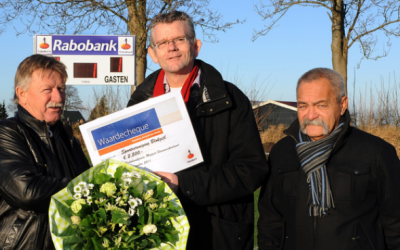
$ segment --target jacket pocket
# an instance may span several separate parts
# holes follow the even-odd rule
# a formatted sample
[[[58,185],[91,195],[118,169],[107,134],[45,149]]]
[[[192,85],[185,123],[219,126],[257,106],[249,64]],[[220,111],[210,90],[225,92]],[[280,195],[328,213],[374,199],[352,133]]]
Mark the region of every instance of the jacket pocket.
[[[362,163],[347,163],[337,163],[333,164],[333,171],[329,173],[332,174],[332,188],[333,196],[334,200],[349,200],[360,201],[365,199],[367,193],[370,174],[370,166]]]
[[[355,232],[355,236],[351,239],[354,240],[355,240],[360,250],[375,250],[375,248],[369,236],[361,222],[358,222],[356,225]]]
[[[299,165],[296,163],[290,162],[286,162],[288,163],[281,163],[277,164],[277,167],[273,170],[272,170],[277,176],[278,183],[281,191],[287,198],[294,198],[297,196],[298,180],[298,171]]]

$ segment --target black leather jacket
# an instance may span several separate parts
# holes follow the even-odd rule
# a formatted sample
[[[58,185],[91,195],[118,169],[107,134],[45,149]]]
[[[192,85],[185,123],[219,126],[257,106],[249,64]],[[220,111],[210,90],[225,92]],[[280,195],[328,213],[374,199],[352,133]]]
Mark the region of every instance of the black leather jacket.
[[[6,250],[11,249],[25,250],[30,249],[54,249],[49,230],[48,211],[51,196],[66,186],[70,180],[90,167],[76,138],[69,138],[60,120],[50,128],[53,134],[52,139],[49,135],[49,129],[46,123],[36,119],[19,105],[15,117],[0,122],[0,233],[0,249]]]

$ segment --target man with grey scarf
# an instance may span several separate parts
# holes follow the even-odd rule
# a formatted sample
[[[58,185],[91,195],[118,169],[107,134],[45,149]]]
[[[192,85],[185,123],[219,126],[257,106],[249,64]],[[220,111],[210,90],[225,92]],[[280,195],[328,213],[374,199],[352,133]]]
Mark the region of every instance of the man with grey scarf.
[[[262,186],[259,202],[258,240],[259,250],[270,249],[304,249],[323,250],[372,249],[376,250],[391,249],[397,250],[400,246],[400,163],[395,148],[383,140],[372,135],[350,126],[350,115],[347,109],[348,101],[345,92],[343,79],[337,72],[324,68],[316,68],[307,72],[298,80],[297,87],[298,117],[285,132],[287,136],[281,140],[272,148],[269,158],[271,173]]]

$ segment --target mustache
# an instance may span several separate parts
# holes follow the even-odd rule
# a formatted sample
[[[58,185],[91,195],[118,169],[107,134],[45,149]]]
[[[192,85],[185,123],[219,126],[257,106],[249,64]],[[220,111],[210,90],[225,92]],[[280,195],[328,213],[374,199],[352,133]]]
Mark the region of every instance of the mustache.
[[[323,132],[326,136],[327,135],[329,131],[329,127],[327,123],[324,120],[320,119],[310,120],[307,118],[306,117],[300,125],[300,130],[303,134],[307,134],[306,129],[306,127],[309,125],[320,126],[323,128]]]
[[[46,108],[63,108],[64,105],[62,103],[58,103],[50,102],[46,105]]]

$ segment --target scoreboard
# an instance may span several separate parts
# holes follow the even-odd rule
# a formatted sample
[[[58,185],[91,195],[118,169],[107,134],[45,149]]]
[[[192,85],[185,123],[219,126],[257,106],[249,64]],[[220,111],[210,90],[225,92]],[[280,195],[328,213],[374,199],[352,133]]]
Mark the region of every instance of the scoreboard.
[[[54,57],[65,64],[67,68],[68,77],[67,84],[70,85],[135,85],[135,36],[102,36],[92,35],[88,36],[84,35],[34,35],[34,54],[41,54]]]

